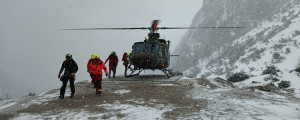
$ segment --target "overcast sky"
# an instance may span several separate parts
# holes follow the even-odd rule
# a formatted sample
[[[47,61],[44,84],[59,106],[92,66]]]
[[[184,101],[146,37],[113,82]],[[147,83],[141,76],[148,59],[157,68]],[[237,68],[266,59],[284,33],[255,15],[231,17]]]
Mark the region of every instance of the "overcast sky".
[[[89,58],[92,53],[99,53],[102,60],[105,60],[110,53],[115,50],[120,60],[124,51],[130,52],[133,43],[143,40],[149,31],[145,30],[113,31],[63,31],[59,29],[68,28],[110,27],[149,27],[152,19],[161,19],[160,27],[177,27],[190,26],[192,19],[201,7],[203,0],[1,0],[0,5],[0,95],[9,94],[13,97],[17,97],[22,96],[30,92],[41,93],[55,88],[59,88],[61,84],[57,77],[60,68],[66,53],[71,53],[79,66],[79,70],[77,76],[77,81],[91,80],[86,70],[86,64]],[[161,36],[171,41],[171,51],[176,45],[187,30],[169,30],[167,31],[160,31]],[[119,63],[117,74],[123,74],[123,68],[122,63]]]

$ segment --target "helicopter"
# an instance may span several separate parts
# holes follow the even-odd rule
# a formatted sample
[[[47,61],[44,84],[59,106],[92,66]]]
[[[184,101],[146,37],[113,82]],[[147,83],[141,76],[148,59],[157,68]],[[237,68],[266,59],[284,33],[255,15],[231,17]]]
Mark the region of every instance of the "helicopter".
[[[170,42],[169,40],[161,39],[158,30],[175,29],[192,29],[213,28],[243,28],[241,27],[158,27],[160,20],[153,20],[151,26],[149,27],[143,27],[121,28],[90,28],[68,29],[61,29],[64,30],[138,30],[136,29],[143,30],[149,30],[148,36],[149,37],[144,39],[144,41],[136,42],[132,45],[132,50],[128,57],[129,63],[125,70],[125,77],[130,77],[139,75],[142,71],[147,70],[159,70],[163,72],[167,77],[168,78],[172,77],[174,75],[171,69],[167,69],[170,65],[170,57],[173,56],[180,56],[178,55],[170,55]]]

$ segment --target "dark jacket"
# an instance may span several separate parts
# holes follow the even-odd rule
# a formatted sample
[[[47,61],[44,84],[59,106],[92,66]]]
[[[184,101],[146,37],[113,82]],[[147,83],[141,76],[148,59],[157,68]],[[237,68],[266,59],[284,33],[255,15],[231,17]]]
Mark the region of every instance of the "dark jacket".
[[[117,67],[119,59],[118,61],[118,59],[117,55],[111,55],[106,59],[105,64],[106,64],[108,60],[109,62],[109,66],[110,68],[115,67]]]
[[[76,62],[72,59],[70,60],[65,60],[62,64],[59,74],[61,74],[63,71],[64,69],[64,74],[76,73],[78,70],[78,66]]]

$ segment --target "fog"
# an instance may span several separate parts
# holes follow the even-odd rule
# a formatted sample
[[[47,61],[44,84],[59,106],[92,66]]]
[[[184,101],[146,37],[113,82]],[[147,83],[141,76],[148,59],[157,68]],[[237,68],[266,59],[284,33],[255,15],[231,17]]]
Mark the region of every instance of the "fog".
[[[161,19],[159,26],[174,27],[190,26],[192,19],[202,5],[202,0],[88,0],[25,0],[0,0],[0,7],[0,95],[4,95],[8,94],[11,98],[16,98],[24,96],[31,92],[39,94],[55,88],[59,88],[61,83],[57,77],[61,65],[65,58],[65,54],[69,53],[73,54],[73,58],[78,64],[79,68],[76,81],[90,80],[89,74],[86,71],[86,64],[92,53],[99,53],[102,60],[105,60],[112,51],[116,51],[119,58],[121,60],[123,52],[129,52],[133,43],[143,40],[149,31],[145,30],[109,31],[64,31],[59,29],[78,28],[103,27],[149,27],[152,19]],[[166,31],[162,30],[160,35],[171,41],[171,49],[172,51],[187,30],[170,30]],[[120,60],[117,71],[117,75],[122,75],[124,70]]]

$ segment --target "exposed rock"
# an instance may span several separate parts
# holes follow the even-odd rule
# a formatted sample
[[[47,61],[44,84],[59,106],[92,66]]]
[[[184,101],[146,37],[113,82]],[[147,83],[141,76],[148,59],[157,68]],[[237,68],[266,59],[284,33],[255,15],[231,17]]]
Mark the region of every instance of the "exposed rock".
[[[278,83],[278,87],[281,88],[286,88],[290,87],[290,81],[280,81],[282,82]]]
[[[252,81],[252,83],[260,83],[262,82]]]
[[[222,84],[223,87],[225,87],[229,86],[233,88],[237,88],[231,83],[233,82],[226,80],[219,77],[215,78],[214,81],[215,81]]]
[[[236,73],[231,76],[227,79],[227,81],[236,82],[244,81],[245,80],[250,78],[251,77],[247,74],[243,72],[238,72],[240,73]]]
[[[262,74],[264,75],[265,74],[278,75],[278,74],[276,73],[281,71],[274,66],[266,66],[266,68],[263,72]]]
[[[277,87],[272,83],[268,84],[264,86],[256,86],[251,88],[253,88],[263,91],[269,92],[273,92],[276,91]]]
[[[281,81],[275,76],[270,75],[270,76],[264,78],[265,81],[270,81],[271,79],[272,82],[276,82]]]

